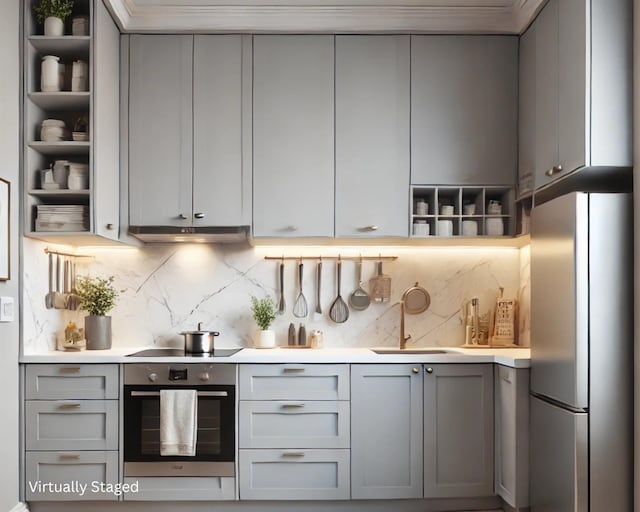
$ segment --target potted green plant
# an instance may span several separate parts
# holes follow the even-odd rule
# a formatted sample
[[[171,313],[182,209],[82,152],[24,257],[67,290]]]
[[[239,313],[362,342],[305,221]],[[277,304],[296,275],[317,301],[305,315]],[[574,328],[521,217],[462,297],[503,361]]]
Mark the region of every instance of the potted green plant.
[[[273,301],[270,297],[259,299],[252,295],[251,300],[251,307],[254,319],[259,328],[261,329],[257,340],[255,340],[254,346],[257,348],[271,348],[275,347],[275,332],[269,329],[276,317],[275,310],[275,305]]]
[[[39,22],[44,24],[44,36],[58,37],[64,35],[64,20],[71,15],[73,8],[73,0],[40,0],[38,4],[33,8],[36,18]]]
[[[112,331],[111,326],[111,317],[105,315],[115,306],[117,293],[113,285],[114,276],[105,279],[98,277],[88,277],[79,277],[76,284],[80,301],[79,308],[90,313],[84,318],[85,326],[86,347],[90,350],[99,350],[111,348]]]

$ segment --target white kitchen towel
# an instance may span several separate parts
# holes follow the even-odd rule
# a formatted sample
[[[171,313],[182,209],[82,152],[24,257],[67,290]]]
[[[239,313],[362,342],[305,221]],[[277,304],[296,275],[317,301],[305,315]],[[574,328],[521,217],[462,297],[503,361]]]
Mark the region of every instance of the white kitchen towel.
[[[197,390],[160,390],[160,456],[196,456],[197,428]]]

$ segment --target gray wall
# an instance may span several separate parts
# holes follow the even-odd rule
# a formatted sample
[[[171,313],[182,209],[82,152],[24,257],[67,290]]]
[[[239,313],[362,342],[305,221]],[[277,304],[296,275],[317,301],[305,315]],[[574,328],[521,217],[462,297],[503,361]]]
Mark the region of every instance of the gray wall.
[[[6,282],[0,282],[0,296],[14,296],[16,307],[16,322],[0,324],[0,369],[2,392],[2,409],[0,423],[0,511],[10,511],[18,502],[18,441],[19,437],[18,420],[18,360],[19,330],[17,316],[20,268],[18,263],[19,171],[19,7],[23,3],[19,0],[3,0],[0,4],[0,61],[4,67],[0,84],[0,177],[11,181],[11,235],[10,248],[11,279]]]

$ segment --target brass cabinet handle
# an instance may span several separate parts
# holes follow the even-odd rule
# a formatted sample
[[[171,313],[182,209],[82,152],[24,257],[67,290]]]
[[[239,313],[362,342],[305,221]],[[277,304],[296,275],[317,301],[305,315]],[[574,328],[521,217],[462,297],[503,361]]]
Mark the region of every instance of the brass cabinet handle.
[[[426,370],[425,371],[430,374],[434,373],[433,372],[433,368],[429,367],[428,367],[424,369]]]
[[[195,212],[194,217],[197,219],[203,219],[205,216],[205,214],[200,212],[196,213]]]
[[[412,371],[414,374],[418,374],[419,372],[419,368],[415,367],[413,369],[412,367]]]
[[[80,455],[78,454],[60,454],[59,457],[60,460],[78,460],[80,459]]]
[[[188,217],[181,213],[178,215],[178,219],[183,220],[187,220],[188,218]]]
[[[282,457],[293,457],[297,458],[304,457],[304,452],[283,452],[282,455]]]
[[[305,404],[283,404],[280,406],[284,409],[297,409],[304,408],[305,406]]]
[[[81,405],[80,403],[62,403],[64,404],[60,404],[59,407],[61,409],[78,409],[82,406]]]
[[[548,176],[551,177],[556,174],[557,174],[563,171],[562,165],[557,165],[548,170],[544,173]]]
[[[59,368],[59,372],[68,374],[69,373],[80,373],[80,367],[64,367],[64,366]]]
[[[305,372],[305,369],[303,368],[299,368],[285,367],[283,370],[284,373],[301,373]]]

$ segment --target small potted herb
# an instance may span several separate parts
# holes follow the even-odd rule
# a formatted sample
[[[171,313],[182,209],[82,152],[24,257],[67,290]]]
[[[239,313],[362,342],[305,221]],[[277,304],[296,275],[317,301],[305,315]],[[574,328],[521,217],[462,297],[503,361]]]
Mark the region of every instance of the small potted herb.
[[[111,317],[106,315],[115,305],[117,296],[117,292],[113,286],[114,277],[112,276],[106,279],[98,277],[79,277],[77,283],[77,291],[80,298],[79,308],[86,311],[90,314],[85,317],[85,333],[87,350],[95,350],[110,349],[112,340]]]
[[[73,0],[40,0],[38,4],[33,8],[36,18],[39,22],[44,24],[44,36],[58,37],[64,35],[64,20],[71,15],[73,8]]]
[[[251,306],[254,320],[260,329],[259,337],[255,342],[255,348],[271,348],[275,347],[275,332],[269,329],[276,317],[275,312],[275,305],[273,301],[270,297],[259,299],[252,295],[251,300]]]

